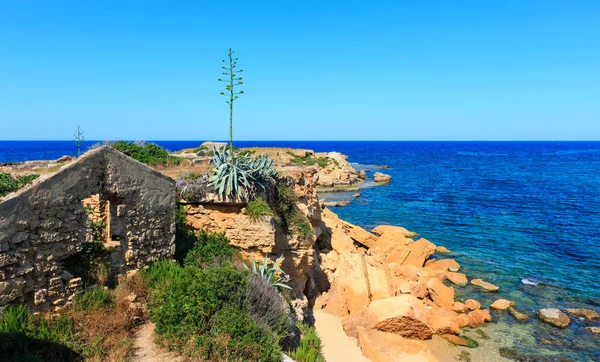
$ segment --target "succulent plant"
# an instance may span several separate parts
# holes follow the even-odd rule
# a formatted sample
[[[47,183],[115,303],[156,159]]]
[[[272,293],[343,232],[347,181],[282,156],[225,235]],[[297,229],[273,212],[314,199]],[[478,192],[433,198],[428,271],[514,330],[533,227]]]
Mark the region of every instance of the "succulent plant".
[[[267,256],[265,256],[265,259],[262,265],[257,265],[253,256],[251,262],[251,268],[244,264],[245,269],[250,270],[255,274],[259,276],[271,285],[275,287],[280,287],[288,289],[292,288],[285,284],[284,283],[290,280],[289,275],[285,274],[280,268],[280,266],[283,261],[283,254],[278,258],[277,258],[272,267],[269,264],[269,260]]]

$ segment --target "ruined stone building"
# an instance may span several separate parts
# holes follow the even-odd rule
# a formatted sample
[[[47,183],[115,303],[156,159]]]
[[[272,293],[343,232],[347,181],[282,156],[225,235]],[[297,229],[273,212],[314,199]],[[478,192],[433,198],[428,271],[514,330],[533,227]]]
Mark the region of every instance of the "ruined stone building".
[[[87,153],[78,160],[64,167],[58,172],[8,197],[0,203],[0,306],[12,302],[26,302],[36,310],[58,310],[70,302],[74,295],[83,287],[82,278],[66,268],[63,263],[68,258],[81,253],[87,243],[99,242],[110,248],[110,268],[113,275],[119,274],[138,269],[156,259],[174,255],[176,193],[175,181],[151,168],[124,155],[110,147],[105,146]]]

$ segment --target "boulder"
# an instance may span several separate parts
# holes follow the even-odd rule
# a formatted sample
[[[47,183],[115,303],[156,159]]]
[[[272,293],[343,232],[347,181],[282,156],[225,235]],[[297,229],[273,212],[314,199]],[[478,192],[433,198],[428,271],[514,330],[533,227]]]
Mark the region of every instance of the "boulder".
[[[400,235],[405,238],[406,238],[413,235],[414,233],[404,228],[399,226],[389,225],[379,225],[371,230],[371,234],[372,233],[382,236],[385,233],[389,233],[387,232],[393,233],[396,235]]]
[[[452,252],[444,246],[437,246],[436,249],[436,253],[444,254],[448,254]]]
[[[457,315],[456,321],[459,327],[459,328],[463,328],[469,325],[469,318],[467,314],[462,313]]]
[[[378,264],[371,262],[367,262],[366,264],[368,280],[371,296],[371,300],[383,299],[394,296],[394,294],[389,275],[384,265]]]
[[[509,308],[510,307],[514,306],[514,303],[515,302],[504,299],[498,299],[491,304],[491,309],[498,310],[505,310]]]
[[[476,310],[472,311],[467,314],[469,321],[469,326],[473,328],[477,328],[476,327],[485,325],[486,322],[491,322],[492,319],[489,310],[483,310],[479,309],[481,310]]]
[[[451,281],[454,284],[463,287],[467,285],[468,284],[468,280],[465,274],[461,273],[453,272],[448,272],[446,275],[447,279]]]
[[[343,295],[350,314],[351,314],[370,304],[370,290],[365,261],[363,253],[344,253],[340,255],[340,262],[336,273],[344,277],[338,278],[337,283],[343,287],[342,295]]]
[[[472,311],[477,310],[481,308],[481,303],[478,302],[478,301],[471,299],[465,301],[465,305],[466,305],[468,309]]]
[[[499,287],[488,282],[486,282],[481,279],[472,279],[471,282],[472,285],[482,288],[487,291],[491,292],[495,292],[499,290]]]
[[[582,318],[588,321],[595,321],[600,320],[600,314],[594,310],[585,308],[573,308],[569,309],[566,309],[566,312],[572,315],[577,317]]]
[[[567,328],[571,321],[569,317],[564,313],[558,309],[554,308],[545,308],[537,311],[538,318],[544,322],[560,328]]]
[[[586,329],[595,334],[599,336],[600,336],[600,327],[586,327]]]
[[[367,179],[367,175],[365,171],[363,170],[359,170],[358,172],[358,176],[359,178],[364,180]]]
[[[368,308],[369,312],[374,316],[374,328],[386,332],[394,333],[407,338],[424,339],[430,338],[433,333],[432,329],[428,324],[428,317],[425,305],[414,296],[407,294],[397,296],[371,302]]]
[[[334,180],[331,176],[323,174],[319,174],[318,180],[317,183],[318,186],[322,186],[329,187],[333,186],[334,182]]]
[[[412,243],[409,243],[407,247],[408,254],[404,261],[399,264],[404,265],[411,265],[420,268],[424,266],[425,260],[431,256],[435,251],[435,245],[423,238],[422,238]]]
[[[439,306],[446,309],[451,310],[453,306],[454,302],[455,292],[453,287],[448,287],[443,284],[438,278],[432,278],[427,282],[426,286],[430,296],[433,301]]]
[[[459,302],[454,302],[452,309],[454,312],[461,313],[466,313],[468,310],[467,306],[463,303]]]
[[[421,355],[428,352],[427,347],[417,341],[409,340],[395,334],[359,327],[358,332],[358,343],[363,353],[370,361],[379,362],[391,362],[418,361],[426,361],[431,360]]]
[[[378,239],[377,236],[367,231],[360,227],[346,222],[342,222],[342,228],[346,231],[347,235],[355,241],[364,246],[368,248],[372,247]]]
[[[383,173],[377,172],[376,171],[373,177],[375,182],[378,183],[389,183],[392,178],[391,176]]]
[[[528,320],[529,318],[527,315],[517,310],[513,307],[509,307],[508,310],[511,315],[518,321],[520,322],[524,322]]]
[[[460,334],[460,327],[457,313],[447,309],[443,308],[434,308],[429,311],[428,322],[429,325],[432,329],[435,334]]]
[[[427,269],[436,270],[441,270],[453,272],[457,272],[460,268],[460,264],[453,259],[442,259],[438,260],[432,260],[427,262],[425,266]]]

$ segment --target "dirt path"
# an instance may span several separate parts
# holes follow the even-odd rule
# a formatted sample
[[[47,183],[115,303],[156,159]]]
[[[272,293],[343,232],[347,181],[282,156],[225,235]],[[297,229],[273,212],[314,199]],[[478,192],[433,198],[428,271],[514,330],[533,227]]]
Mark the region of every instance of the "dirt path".
[[[323,356],[327,362],[367,362],[369,361],[362,353],[356,339],[348,336],[344,332],[340,318],[318,310],[314,310],[315,327],[323,343]]]
[[[161,350],[154,342],[154,331],[155,325],[151,322],[148,321],[139,328],[134,346],[135,351],[135,355],[133,359],[134,362],[176,362],[183,361],[182,357],[178,357],[175,353]]]

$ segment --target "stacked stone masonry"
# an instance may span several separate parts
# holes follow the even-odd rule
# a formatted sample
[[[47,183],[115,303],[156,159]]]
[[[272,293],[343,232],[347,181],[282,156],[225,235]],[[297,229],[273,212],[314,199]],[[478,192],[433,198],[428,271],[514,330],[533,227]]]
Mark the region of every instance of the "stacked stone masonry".
[[[32,186],[7,197],[0,205],[0,306],[10,303],[27,303],[37,311],[57,311],[66,306],[83,286],[81,279],[64,270],[61,261],[79,252],[83,244],[92,241],[92,223],[99,221],[107,223],[101,241],[115,248],[111,257],[111,271],[116,275],[139,269],[157,258],[172,256],[174,252],[176,191],[173,180],[109,147],[105,146],[89,152],[76,161],[64,167],[57,173],[36,183]]]

